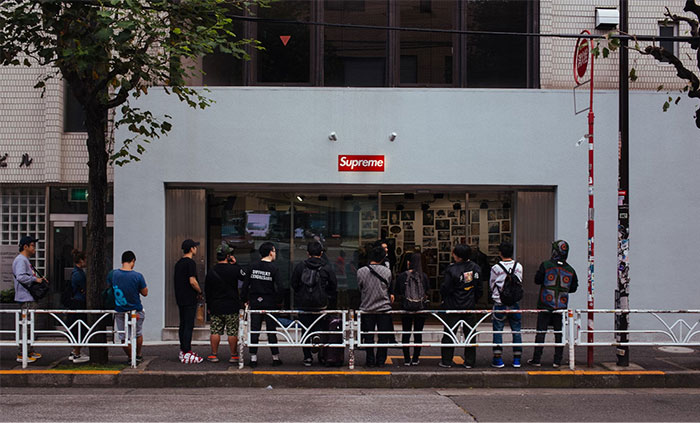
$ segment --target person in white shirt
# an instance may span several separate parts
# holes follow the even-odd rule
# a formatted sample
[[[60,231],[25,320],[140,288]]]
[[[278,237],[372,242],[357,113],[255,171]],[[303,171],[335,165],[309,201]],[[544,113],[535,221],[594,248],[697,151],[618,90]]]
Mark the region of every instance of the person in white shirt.
[[[507,274],[511,272],[521,281],[523,277],[523,266],[512,259],[514,250],[512,243],[504,243],[499,244],[500,262],[491,268],[490,279],[490,287],[491,297],[494,303],[492,320],[493,324],[493,343],[497,345],[493,347],[493,354],[492,367],[503,368],[505,365],[502,358],[503,349],[500,345],[502,342],[502,332],[505,326],[507,320],[513,335],[513,343],[518,344],[522,342],[521,333],[521,313],[497,313],[501,310],[520,310],[519,302],[509,306],[502,304],[500,296]],[[522,346],[513,346],[513,367],[519,368],[521,366]]]

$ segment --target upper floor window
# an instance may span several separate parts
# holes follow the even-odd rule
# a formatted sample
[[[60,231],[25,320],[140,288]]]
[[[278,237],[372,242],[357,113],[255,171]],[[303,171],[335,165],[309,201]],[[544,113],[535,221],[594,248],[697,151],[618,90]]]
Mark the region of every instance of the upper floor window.
[[[676,24],[669,22],[659,22],[659,35],[663,37],[672,37],[677,36],[678,30],[677,32],[678,27]],[[670,52],[676,56],[678,55],[677,48],[677,43],[673,41],[663,40],[659,42],[659,46]],[[668,60],[663,60],[661,61],[668,62]]]
[[[73,94],[67,82],[65,82],[64,85],[63,107],[64,111],[64,115],[63,132],[86,132],[85,119],[86,119],[85,112],[75,96]]]

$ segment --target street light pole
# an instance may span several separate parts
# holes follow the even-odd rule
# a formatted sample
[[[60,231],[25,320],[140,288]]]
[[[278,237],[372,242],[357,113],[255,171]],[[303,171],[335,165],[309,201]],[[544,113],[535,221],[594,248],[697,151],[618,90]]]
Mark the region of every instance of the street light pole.
[[[618,238],[617,261],[617,288],[615,292],[615,309],[629,309],[629,200],[630,196],[629,185],[629,87],[628,42],[627,38],[622,38],[620,52],[619,83],[619,155],[618,206]],[[629,313],[620,313],[615,315],[615,326],[617,342],[622,343],[628,343]],[[626,36],[629,32],[628,11],[628,0],[620,0],[620,33]],[[629,366],[629,346],[618,346],[616,352],[618,366]]]

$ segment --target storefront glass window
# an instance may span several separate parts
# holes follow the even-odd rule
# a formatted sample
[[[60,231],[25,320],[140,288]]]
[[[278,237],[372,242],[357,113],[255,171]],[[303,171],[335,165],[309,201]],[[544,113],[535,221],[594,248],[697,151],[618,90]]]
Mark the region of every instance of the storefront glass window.
[[[203,57],[202,61],[203,77],[203,85],[210,86],[238,86],[243,85],[243,68],[245,60],[237,58],[231,54],[217,51]],[[244,37],[244,23],[241,21],[234,21],[234,32],[239,39]]]
[[[257,23],[257,38],[266,50],[258,52],[258,60],[257,79],[259,83],[293,83],[301,84],[310,82],[310,36],[312,30],[310,26],[290,23],[278,23],[261,21]],[[271,3],[270,8],[259,8],[258,17],[265,19],[278,19],[298,21],[309,21],[311,16],[311,1],[289,0],[281,0]]]
[[[326,27],[324,31],[324,73],[326,86],[386,86],[386,66],[387,32],[382,30],[374,30]],[[348,1],[335,0],[325,0],[324,21],[330,23],[387,26],[387,0]]]
[[[400,84],[439,85],[451,85],[453,81],[453,50],[454,35],[447,33],[413,32],[403,31],[399,33],[400,39]],[[428,0],[406,0],[398,3],[400,18],[400,26],[405,27],[442,29],[457,29],[457,2],[449,0],[432,1]]]
[[[467,86],[482,88],[527,88],[527,37],[517,36],[469,35],[467,39]],[[467,30],[479,31],[527,32],[528,12],[528,2],[517,0],[467,0]]]

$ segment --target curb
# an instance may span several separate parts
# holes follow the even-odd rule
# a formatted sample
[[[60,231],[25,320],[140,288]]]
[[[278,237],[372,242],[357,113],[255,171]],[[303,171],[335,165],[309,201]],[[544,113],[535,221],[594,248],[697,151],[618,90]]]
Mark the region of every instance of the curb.
[[[66,371],[24,371],[0,372],[0,387],[68,387],[72,386],[89,387],[151,388],[170,387],[237,387],[312,388],[459,388],[601,388],[605,389],[632,388],[700,388],[700,371],[662,372],[658,371],[640,372],[563,371],[541,372],[468,371],[460,372],[401,372],[379,371],[375,372],[357,371],[276,372],[272,371],[229,371],[189,372],[124,370],[120,372],[94,374]]]

